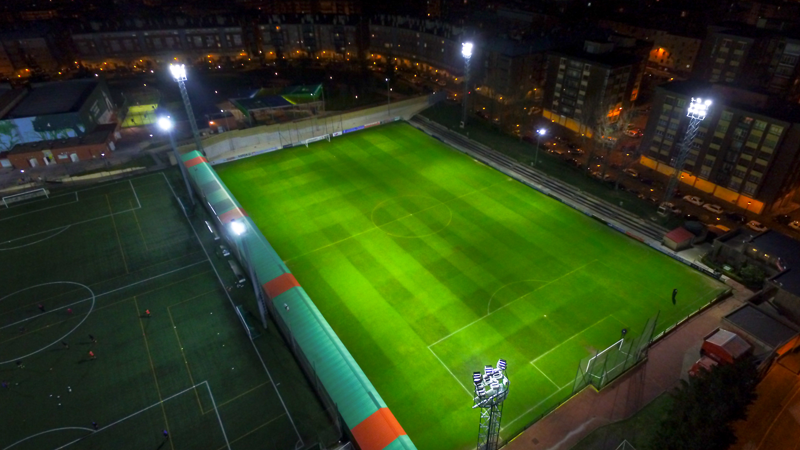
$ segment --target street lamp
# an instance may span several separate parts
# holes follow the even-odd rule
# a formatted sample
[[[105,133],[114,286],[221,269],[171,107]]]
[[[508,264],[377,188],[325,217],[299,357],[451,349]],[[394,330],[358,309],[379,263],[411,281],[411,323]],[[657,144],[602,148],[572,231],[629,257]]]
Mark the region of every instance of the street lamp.
[[[205,155],[193,112],[187,91],[185,86],[185,82],[187,78],[185,65],[170,64],[169,68],[173,78],[178,84],[187,115],[191,128],[197,149],[201,154]]]
[[[157,121],[158,126],[168,134],[170,143],[172,149],[186,186],[186,187],[192,206],[196,204],[193,191],[190,186],[187,173],[180,154],[177,149],[172,131],[174,125],[172,121],[169,117],[160,117]]]
[[[667,202],[671,200],[674,191],[677,186],[682,169],[689,154],[692,143],[697,134],[699,128],[699,124],[705,119],[712,104],[712,99],[692,98],[689,106],[687,110],[687,116],[690,120],[687,128],[677,156],[674,161],[673,166],[675,170],[670,179],[665,192],[663,202]]]
[[[242,218],[230,221],[230,230],[233,234],[240,262],[246,266],[251,283],[254,290],[264,329],[267,329],[266,312],[265,304],[262,293],[255,276],[249,253],[249,248],[246,242],[244,242],[244,237],[247,233],[248,227]]]
[[[390,117],[391,114],[390,105],[390,91],[389,78],[385,78],[385,80],[387,84],[387,113]]]
[[[462,55],[465,60],[464,87],[462,102],[462,119],[460,124],[460,128],[464,129],[467,119],[467,101],[469,92],[470,70],[470,59],[472,55],[473,45],[471,42],[464,42],[462,45]]]
[[[537,143],[536,147],[535,156],[534,166],[538,166],[538,157],[540,145],[540,141],[541,137],[545,135],[547,130],[545,128],[541,128],[536,130],[537,136]]]

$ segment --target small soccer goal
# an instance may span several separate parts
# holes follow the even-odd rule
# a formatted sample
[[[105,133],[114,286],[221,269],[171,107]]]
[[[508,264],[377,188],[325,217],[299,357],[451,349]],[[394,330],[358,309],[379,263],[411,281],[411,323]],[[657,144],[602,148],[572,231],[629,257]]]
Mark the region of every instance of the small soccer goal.
[[[326,134],[324,135],[315,137],[307,139],[304,142],[306,147],[308,147],[310,143],[316,142],[319,141],[326,140],[330,142],[331,138],[331,134]]]
[[[34,198],[42,197],[49,198],[49,191],[44,188],[37,189],[20,193],[2,197],[2,201],[6,208],[9,208],[12,203],[14,203]]]

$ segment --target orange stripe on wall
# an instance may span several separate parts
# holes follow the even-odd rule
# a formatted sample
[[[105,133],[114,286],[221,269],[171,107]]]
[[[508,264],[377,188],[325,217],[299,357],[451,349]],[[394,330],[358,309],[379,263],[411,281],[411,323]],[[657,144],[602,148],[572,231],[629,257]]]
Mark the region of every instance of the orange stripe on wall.
[[[184,164],[186,168],[190,168],[196,165],[203,163],[208,163],[208,161],[205,157],[201,156],[200,157],[196,157],[184,162]]]
[[[269,298],[273,299],[292,288],[300,286],[294,276],[290,273],[285,273],[262,285],[262,287]]]
[[[219,219],[221,223],[225,224],[242,217],[247,216],[247,214],[245,210],[241,208],[237,207],[220,215]]]
[[[406,433],[390,410],[384,407],[380,409],[368,417],[351,430],[361,450],[381,450],[390,444],[400,436],[406,435]]]

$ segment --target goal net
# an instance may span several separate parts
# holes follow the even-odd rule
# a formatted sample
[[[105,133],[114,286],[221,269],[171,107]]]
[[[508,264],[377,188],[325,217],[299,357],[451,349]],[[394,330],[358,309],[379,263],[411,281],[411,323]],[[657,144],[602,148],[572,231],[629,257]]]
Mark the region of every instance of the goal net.
[[[8,208],[10,204],[34,198],[42,197],[49,198],[49,191],[44,188],[37,189],[20,193],[2,197],[3,204]]]
[[[330,134],[326,134],[324,135],[315,137],[307,139],[304,142],[306,147],[308,147],[310,143],[316,142],[319,141],[326,140],[330,142],[331,138]]]
[[[583,358],[580,362],[573,386],[573,395],[590,384],[599,390],[604,387],[641,361],[645,358],[657,323],[658,313],[648,319],[641,334],[637,335],[625,331],[622,338],[615,342],[607,348],[593,355]]]

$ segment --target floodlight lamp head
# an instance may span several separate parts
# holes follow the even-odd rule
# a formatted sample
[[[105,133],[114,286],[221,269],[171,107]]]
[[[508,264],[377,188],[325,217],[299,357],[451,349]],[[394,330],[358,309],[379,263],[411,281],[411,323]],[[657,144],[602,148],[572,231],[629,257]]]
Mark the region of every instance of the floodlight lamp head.
[[[540,135],[545,135],[547,130],[543,128],[541,128],[537,130],[537,133]]]
[[[502,370],[506,370],[507,363],[506,362],[504,359],[499,359],[497,365],[498,368]]]
[[[692,98],[691,103],[687,111],[687,117],[703,120],[706,116],[711,104],[712,104],[712,100],[708,99],[703,100],[702,98]]]
[[[237,221],[233,220],[235,221],[232,221],[230,226],[232,231],[238,236],[240,236],[246,232],[246,228],[244,224],[241,222]]]
[[[185,65],[181,64],[180,65],[176,64],[170,64],[169,68],[172,75],[175,81],[184,81],[187,79],[186,74],[186,70]]]
[[[160,117],[157,121],[158,127],[165,131],[169,131],[173,128],[173,123],[171,119],[167,117]]]
[[[469,59],[472,55],[473,45],[471,42],[466,42],[462,43],[462,55],[465,59]]]

